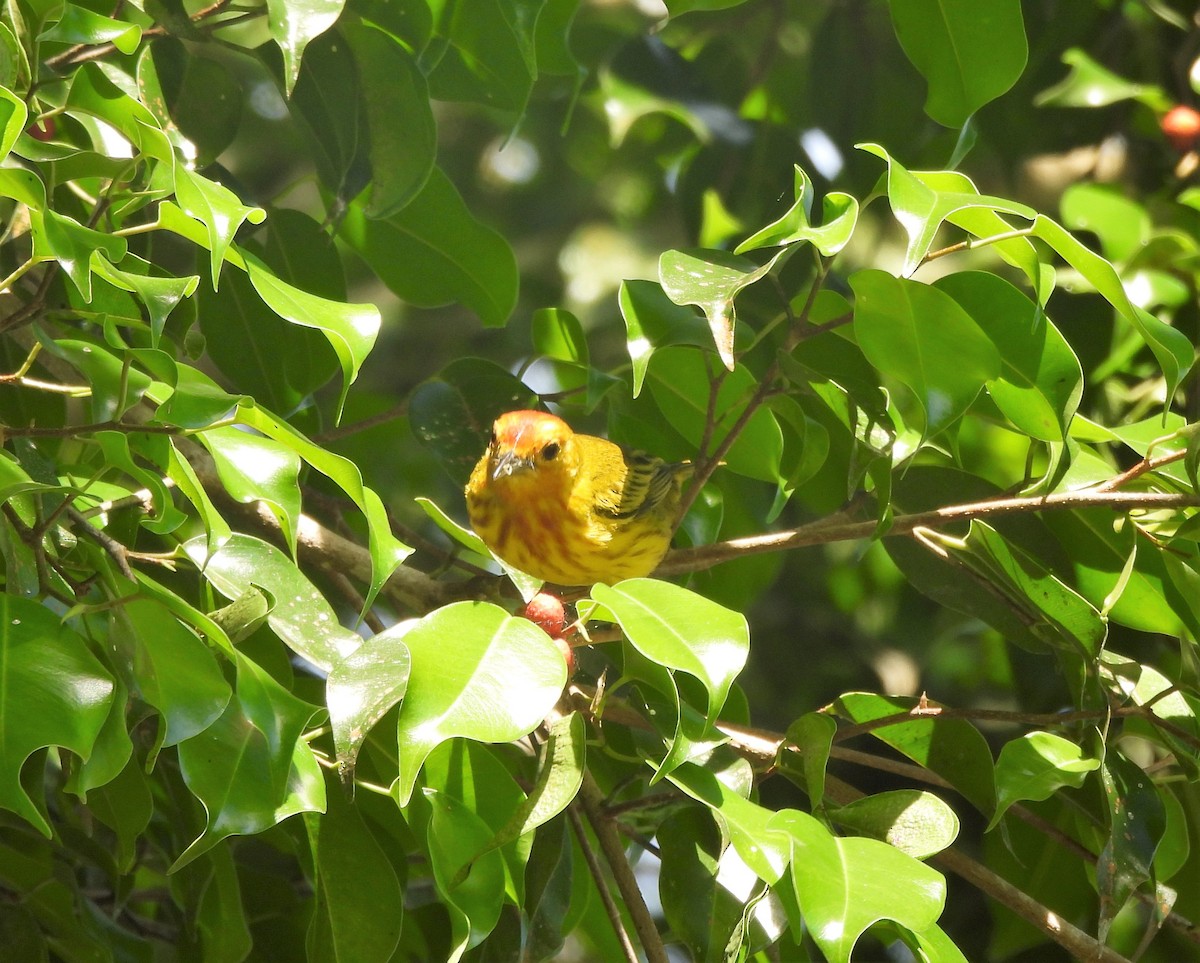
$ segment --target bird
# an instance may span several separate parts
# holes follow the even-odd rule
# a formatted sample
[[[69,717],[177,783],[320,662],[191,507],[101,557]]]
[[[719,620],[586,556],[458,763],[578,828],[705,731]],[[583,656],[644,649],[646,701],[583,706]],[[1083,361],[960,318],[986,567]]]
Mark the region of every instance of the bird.
[[[543,411],[520,410],[503,413],[495,420],[487,447],[474,469],[464,492],[472,528],[492,552],[504,562],[540,580],[562,586],[585,586],[647,576],[658,566],[671,543],[684,485],[694,472],[691,462],[670,462],[642,452],[626,449],[609,440],[574,432],[563,419]]]

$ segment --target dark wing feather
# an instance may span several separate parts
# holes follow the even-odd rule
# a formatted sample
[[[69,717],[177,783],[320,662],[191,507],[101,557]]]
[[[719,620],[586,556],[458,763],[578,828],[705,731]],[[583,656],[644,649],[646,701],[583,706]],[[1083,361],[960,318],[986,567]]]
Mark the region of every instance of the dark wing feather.
[[[624,451],[627,472],[623,491],[618,498],[615,491],[607,498],[597,499],[597,513],[615,519],[628,519],[655,513],[662,506],[678,500],[679,482],[693,471],[690,463],[668,463],[659,458],[640,451]]]

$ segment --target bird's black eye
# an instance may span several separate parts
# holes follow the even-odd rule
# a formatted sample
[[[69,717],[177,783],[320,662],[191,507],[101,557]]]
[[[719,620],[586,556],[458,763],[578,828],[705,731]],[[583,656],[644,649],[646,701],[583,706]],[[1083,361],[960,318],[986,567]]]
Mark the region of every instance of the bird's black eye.
[[[560,453],[560,444],[552,442],[544,446],[541,453],[543,458],[546,460],[552,460]]]
[[[491,429],[489,444],[494,447],[497,444],[498,440],[497,434],[495,428]]]

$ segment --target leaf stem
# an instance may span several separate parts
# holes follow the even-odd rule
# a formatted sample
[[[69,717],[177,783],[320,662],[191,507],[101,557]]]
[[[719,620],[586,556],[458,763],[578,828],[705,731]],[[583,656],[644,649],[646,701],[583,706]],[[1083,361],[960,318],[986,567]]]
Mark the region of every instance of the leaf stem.
[[[625,927],[620,911],[612,897],[603,869],[593,849],[579,814],[580,804],[574,803],[569,806],[567,811],[580,846],[605,910],[607,916],[628,963],[640,963],[638,955]]]

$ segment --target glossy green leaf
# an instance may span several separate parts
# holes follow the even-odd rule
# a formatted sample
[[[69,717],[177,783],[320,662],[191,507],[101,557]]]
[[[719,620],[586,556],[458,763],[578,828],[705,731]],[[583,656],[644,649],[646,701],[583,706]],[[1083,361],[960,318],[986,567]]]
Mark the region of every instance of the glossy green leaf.
[[[447,958],[448,963],[457,963],[467,949],[479,943],[495,927],[500,915],[504,891],[504,863],[497,851],[486,853],[473,864],[470,873],[460,885],[453,884],[461,870],[488,841],[492,832],[489,826],[468,807],[447,793],[432,792],[429,800],[432,810],[427,840],[431,865],[436,883],[451,918],[451,951]]]
[[[432,451],[457,484],[465,486],[472,470],[486,448],[493,421],[504,411],[537,407],[538,401],[536,393],[510,372],[491,361],[478,358],[463,358],[452,362],[436,376],[418,386],[410,401],[409,416],[415,436]]]
[[[379,309],[370,304],[350,304],[332,301],[309,293],[279,278],[257,259],[247,255],[247,272],[255,289],[266,304],[282,318],[294,324],[319,330],[325,335],[338,357],[342,367],[343,385],[335,411],[338,418],[345,403],[346,394],[375,343],[381,324]]]
[[[959,539],[934,533],[927,536],[987,583],[1018,615],[1032,633],[1047,644],[1073,649],[1088,658],[1096,658],[1107,636],[1107,624],[1090,602],[1056,577],[1042,562],[1009,543],[993,528],[978,519],[973,519],[966,538]]]
[[[177,871],[230,835],[254,835],[299,812],[322,811],[325,807],[324,782],[309,746],[299,738],[315,709],[285,689],[254,662],[240,656],[235,694],[218,720],[199,734],[178,744],[179,765],[188,787],[204,806],[207,819],[205,829],[177,859],[172,869]]]
[[[142,32],[138,25],[104,16],[77,4],[70,3],[63,5],[61,17],[55,25],[41,36],[41,40],[58,43],[98,45],[110,41],[122,54],[129,55],[136,50],[141,40]]]
[[[175,194],[180,210],[204,226],[207,236],[205,245],[210,251],[211,282],[214,288],[218,287],[221,270],[235,235],[244,222],[261,223],[267,215],[261,208],[243,205],[234,193],[226,187],[199,174],[182,165],[178,165],[175,177]]]
[[[109,263],[98,251],[91,261],[91,268],[95,275],[127,291],[134,293],[146,308],[155,342],[161,336],[168,318],[181,300],[193,296],[198,286],[200,276],[172,277],[161,276],[150,273],[153,265],[134,255],[127,255],[119,267]]]
[[[1033,222],[1033,234],[1047,243],[1088,281],[1140,334],[1160,365],[1166,378],[1168,395],[1172,395],[1193,364],[1194,348],[1186,335],[1131,302],[1115,269],[1105,260],[1093,252],[1053,220],[1039,214]]]
[[[541,630],[526,620],[511,617],[501,609],[488,603],[460,602],[439,609],[414,624],[402,638],[411,655],[411,674],[399,718],[399,800],[406,806],[421,767],[429,753],[448,738],[463,737],[485,742],[508,742],[527,734],[546,716],[559,697],[567,676],[561,652]],[[453,650],[446,649],[445,638],[456,639]]]
[[[689,796],[711,809],[730,841],[744,861],[764,883],[774,884],[781,878],[791,857],[791,845],[786,829],[771,826],[775,812],[747,799],[711,771],[693,763],[685,762],[665,777]]]
[[[675,304],[659,285],[646,280],[628,280],[622,282],[618,299],[626,326],[627,346],[633,370],[633,397],[640,394],[652,355],[658,348],[673,344],[709,345],[711,338],[703,319],[687,306]]]
[[[772,831],[786,833],[791,843],[791,877],[807,929],[831,963],[847,963],[857,940],[868,927],[882,920],[891,919],[912,930],[923,930],[937,922],[945,903],[946,889],[944,876],[898,849],[873,839],[834,837],[820,822],[806,813],[785,809],[773,816],[768,825]]]
[[[301,497],[299,483],[300,459],[295,451],[275,440],[232,427],[208,429],[197,436],[212,456],[215,468],[227,493],[243,505],[261,501],[279,521],[280,530],[292,554],[296,553],[296,532],[301,509]]]
[[[590,362],[586,337],[581,323],[577,317],[570,312],[560,308],[544,308],[533,312],[531,337],[536,351],[550,358],[585,366]]]
[[[800,757],[800,767],[795,766],[794,755],[791,751],[782,754],[779,764],[782,771],[789,773],[798,769],[814,812],[822,809],[824,805],[826,767],[828,762],[833,737],[836,731],[836,722],[826,713],[809,712],[792,723],[787,729],[786,744],[789,749],[793,747]]]
[[[620,625],[631,643],[649,660],[672,671],[684,672],[700,681],[708,692],[707,722],[710,726],[719,716],[734,681],[744,666],[749,650],[749,630],[744,616],[679,586],[652,579],[629,579],[612,586],[598,584],[592,588],[592,598],[607,609]]]
[[[1063,441],[1083,394],[1083,373],[1078,359],[1067,341],[1042,310],[1007,282],[995,275],[982,272],[961,272],[938,280],[934,285],[955,299],[996,345],[1001,363],[999,377],[988,383],[987,389],[999,409],[1021,430],[1036,438],[1048,441]]]
[[[286,91],[290,95],[297,79],[303,54],[308,44],[331,27],[341,14],[345,0],[268,0],[267,5],[271,35],[283,54],[284,74]]]
[[[0,161],[7,157],[18,137],[25,128],[28,113],[24,102],[9,90],[0,85]]]
[[[556,719],[547,726],[547,735],[536,779],[525,800],[479,855],[506,845],[532,832],[565,810],[577,795],[583,779],[586,747],[586,727],[582,716],[574,712],[567,716]],[[474,863],[474,859],[460,870],[455,882],[461,884]]]
[[[1100,897],[1099,939],[1105,940],[1110,926],[1134,890],[1152,877],[1154,856],[1166,826],[1165,810],[1158,790],[1150,777],[1139,766],[1118,753],[1108,753],[1099,769],[1110,815],[1110,835],[1097,861],[1096,882]]]
[[[339,236],[358,251],[393,292],[413,305],[432,307],[458,301],[474,311],[487,326],[503,326],[516,304],[518,273],[514,255],[503,237],[477,220],[465,206],[456,188],[440,169],[434,168],[420,192],[399,212],[385,219],[371,220],[359,204],[351,204],[339,229]]]
[[[164,130],[168,131],[187,155],[195,157],[195,166],[205,167],[218,157],[234,140],[242,117],[243,105],[242,88],[232,71],[220,60],[200,54],[176,37],[164,37],[147,46],[138,60],[137,79],[143,102],[153,111]]]
[[[94,252],[100,252],[111,261],[118,261],[125,256],[127,248],[124,239],[85,226],[69,216],[48,208],[43,211],[31,211],[31,225],[34,242],[33,251],[36,259],[55,259],[66,273],[85,302],[90,302],[92,298],[91,260]]]
[[[1011,805],[1022,800],[1044,800],[1063,787],[1077,788],[1083,785],[1088,773],[1098,769],[1102,762],[1076,743],[1050,732],[1033,731],[1005,743],[996,762],[997,806],[988,828],[994,828]]]
[[[949,847],[958,836],[960,825],[956,813],[939,797],[927,791],[909,789],[876,793],[829,811],[829,817],[834,823],[864,835],[883,841],[915,859],[925,859]]]
[[[996,795],[992,757],[986,741],[975,727],[963,719],[940,719],[935,715],[922,715],[871,730],[871,735],[946,779],[981,812],[989,816],[994,810]],[[877,695],[869,693],[846,693],[833,703],[836,714],[858,724],[886,717],[908,713],[917,705],[917,699]]]
[[[0,806],[22,817],[48,838],[53,833],[50,825],[21,784],[21,768],[32,753],[44,747],[59,746],[86,760],[108,715],[114,692],[114,680],[89,650],[86,640],[62,624],[53,612],[36,602],[4,594],[0,601]]]
[[[650,385],[653,398],[672,426],[695,448],[705,435],[705,426],[710,410],[708,397],[718,368],[711,354],[685,347],[671,347],[657,351],[650,372]],[[780,482],[783,437],[774,415],[768,408],[758,407],[749,418],[743,429],[724,457],[729,470],[765,481]],[[715,403],[710,407],[718,419],[712,434],[713,443],[717,445],[740,418],[758,385],[749,369],[739,364],[720,380]]]
[[[436,99],[473,101],[490,107],[519,112],[523,111],[537,75],[534,44],[535,21],[546,0],[479,0],[468,9],[454,4],[440,8],[440,17],[435,25],[436,32],[444,42],[444,51],[428,71],[431,93]]]
[[[1019,0],[889,0],[893,24],[904,51],[929,84],[925,113],[947,127],[961,127],[977,110],[1011,88],[1025,69],[1028,51]]]
[[[285,554],[265,541],[242,533],[235,533],[213,556],[207,556],[207,546],[203,538],[194,538],[184,544],[184,550],[213,586],[230,600],[237,600],[249,586],[257,586],[265,591],[275,603],[268,620],[273,631],[295,652],[313,664],[327,671],[336,663],[356,650],[362,641],[359,636],[341,626],[335,611],[317,589]]]
[[[1035,103],[1040,106],[1098,108],[1129,99],[1139,100],[1152,108],[1166,110],[1170,103],[1160,88],[1127,80],[1102,66],[1081,49],[1071,47],[1062,56],[1062,61],[1070,68],[1066,78],[1036,96]]]
[[[98,63],[86,63],[72,74],[65,106],[96,116],[117,129],[137,150],[173,168],[175,160],[171,144],[152,113],[134,97],[119,88],[104,73]]]
[[[722,361],[729,370],[733,370],[736,364],[734,350],[736,315],[734,301],[740,292],[768,275],[790,255],[790,250],[786,248],[761,265],[742,256],[714,250],[669,250],[659,258],[659,279],[663,289],[671,300],[680,305],[694,304],[700,307],[708,320],[713,342]]]
[[[857,221],[859,206],[856,198],[841,192],[829,192],[822,200],[823,217],[821,226],[811,223],[811,210],[814,192],[811,180],[803,169],[795,166],[795,202],[785,215],[740,243],[734,253],[739,254],[758,248],[773,246],[784,246],[803,241],[811,242],[825,257],[831,257],[841,251],[849,241]]]
[[[854,328],[865,356],[883,373],[907,388],[919,406],[920,428],[924,438],[934,437],[963,415],[987,381],[995,379],[1001,372],[1000,356],[994,344],[960,305],[940,289],[894,277],[877,269],[856,272],[849,281],[855,293]]]
[[[327,793],[327,810],[322,816],[306,816],[306,825],[315,863],[315,908],[308,932],[310,954],[314,950],[329,960],[387,960],[396,949],[403,919],[403,891],[392,864],[359,810],[335,790]]]
[[[1163,726],[1157,729],[1157,737],[1176,750],[1181,760],[1190,759],[1195,740],[1200,740],[1200,722],[1192,703],[1161,671],[1112,651],[1105,651],[1101,656],[1099,667],[1100,677],[1111,691],[1135,706],[1143,706],[1157,719],[1162,720]]]
[[[1099,239],[1103,255],[1111,261],[1125,262],[1148,242],[1152,229],[1150,216],[1144,208],[1124,195],[1113,186],[1089,183],[1072,184],[1064,193],[1061,202],[1061,213],[1064,226],[1073,231],[1090,231]]]
[[[169,747],[200,733],[219,718],[229,701],[231,690],[212,652],[200,639],[159,604],[137,599],[114,611],[109,637],[129,670],[133,694],[158,710],[165,724],[161,744]]]
[[[419,193],[433,170],[437,149],[437,131],[425,76],[410,53],[384,30],[363,26],[341,25],[354,53],[360,79],[370,138],[371,191],[365,214],[372,218],[385,218],[401,210]]]
[[[411,626],[406,623],[402,623],[372,637],[333,664],[326,682],[326,697],[340,774],[345,782],[352,775],[359,751],[371,731],[384,715],[404,697],[410,676],[411,660],[402,636]]]
[[[906,232],[908,242],[902,275],[908,277],[919,267],[931,248],[939,228],[943,222],[965,211],[977,210],[1013,214],[1026,219],[1034,219],[1036,211],[1022,204],[1000,198],[980,194],[968,180],[965,184],[955,182],[951,190],[936,189],[905,168],[882,147],[876,144],[866,143],[857,145],[860,149],[883,159],[887,164],[887,195],[894,215]]]
[[[238,419],[244,424],[296,451],[304,461],[327,476],[353,500],[365,517],[368,528],[369,551],[372,565],[371,582],[364,605],[370,606],[384,583],[413,551],[392,535],[388,515],[378,495],[362,483],[362,476],[354,463],[313,443],[285,422],[279,421],[260,408],[241,408]]]

